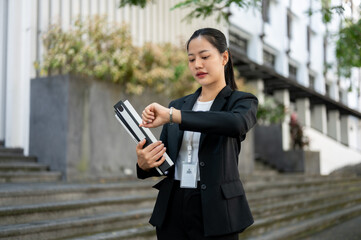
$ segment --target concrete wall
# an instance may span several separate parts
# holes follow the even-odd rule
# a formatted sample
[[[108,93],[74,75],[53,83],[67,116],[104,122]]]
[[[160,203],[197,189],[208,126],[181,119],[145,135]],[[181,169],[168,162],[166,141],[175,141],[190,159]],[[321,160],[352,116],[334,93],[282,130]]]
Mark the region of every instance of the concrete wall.
[[[49,165],[52,170],[62,171],[65,180],[87,179],[103,177],[122,176],[126,174],[135,174],[136,155],[135,150],[135,143],[114,116],[113,105],[120,100],[129,100],[139,113],[151,102],[155,101],[167,106],[170,99],[147,90],[142,96],[130,96],[124,92],[121,86],[111,83],[70,76],[57,76],[49,78],[33,79],[31,83],[30,145],[30,154],[38,157],[38,161]],[[161,128],[151,130],[159,139]]]
[[[321,158],[320,166],[321,174],[328,174],[334,170],[341,167],[346,165],[360,163],[361,161],[361,152],[355,149],[350,148],[339,142],[331,138],[324,135],[320,132],[309,127],[305,127],[304,131],[306,136],[308,136],[310,140],[310,150],[315,151],[320,151],[320,160]]]

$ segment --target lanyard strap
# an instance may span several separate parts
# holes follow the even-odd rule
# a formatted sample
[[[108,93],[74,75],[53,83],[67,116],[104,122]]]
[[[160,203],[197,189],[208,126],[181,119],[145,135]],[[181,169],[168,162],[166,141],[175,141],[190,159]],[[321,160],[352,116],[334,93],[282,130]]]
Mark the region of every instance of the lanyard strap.
[[[192,154],[193,146],[192,148],[193,136],[194,132],[189,132],[189,136],[190,135],[188,140],[187,149],[188,153],[187,158],[187,163],[192,163]]]

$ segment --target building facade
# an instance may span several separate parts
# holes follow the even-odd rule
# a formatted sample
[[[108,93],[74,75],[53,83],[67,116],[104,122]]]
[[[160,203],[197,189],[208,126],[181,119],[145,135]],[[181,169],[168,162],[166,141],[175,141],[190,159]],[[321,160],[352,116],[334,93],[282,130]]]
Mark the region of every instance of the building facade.
[[[322,6],[320,1],[315,0],[305,1],[283,0],[265,0],[262,11],[245,11],[241,9],[233,8],[229,32],[231,45],[235,50],[242,49],[238,54],[244,59],[240,67],[240,72],[249,80],[253,80],[254,85],[258,92],[260,100],[264,99],[264,93],[272,96],[286,107],[289,115],[293,112],[297,114],[299,122],[304,126],[305,134],[310,140],[310,150],[320,151],[321,173],[327,174],[336,168],[349,164],[360,162],[361,146],[361,103],[360,92],[361,74],[360,69],[354,69],[352,75],[353,89],[349,92],[349,81],[336,75],[335,38],[331,36],[337,33],[342,23],[342,17],[334,13],[332,22],[328,24],[323,24],[320,10]],[[330,6],[336,6],[342,4],[345,8],[344,16],[358,19],[360,1],[346,1],[332,0]],[[291,146],[288,124],[290,120],[288,116],[282,126],[283,134],[283,149],[288,150]],[[309,9],[314,13],[311,15],[306,14]],[[253,66],[253,72],[249,65]]]
[[[33,65],[34,61],[41,61],[43,53],[42,36],[51,24],[58,23],[65,29],[69,28],[77,18],[84,18],[91,15],[106,15],[110,22],[125,22],[129,24],[134,43],[140,45],[147,41],[160,42],[184,43],[194,30],[203,27],[216,27],[226,33],[230,40],[230,45],[237,49],[242,59],[247,59],[249,65],[265,66],[281,78],[290,79],[306,89],[311,89],[311,97],[294,96],[288,87],[269,89],[270,79],[264,80],[261,75],[248,77],[255,85],[261,100],[264,94],[272,95],[292,111],[297,112],[299,120],[305,127],[305,131],[311,142],[310,149],[321,151],[321,173],[326,174],[340,166],[361,161],[361,103],[360,94],[355,87],[351,93],[347,91],[347,81],[338,78],[335,69],[325,70],[325,63],[335,62],[334,42],[326,37],[327,32],[338,32],[341,20],[337,15],[328,26],[323,25],[319,12],[309,16],[305,13],[309,8],[317,10],[321,8],[321,0],[304,1],[280,0],[262,1],[268,5],[263,12],[253,9],[239,9],[231,6],[232,15],[230,24],[216,22],[214,18],[193,20],[191,24],[182,20],[188,10],[169,10],[179,1],[175,0],[161,0],[151,3],[144,9],[133,7],[118,8],[118,0],[1,0],[0,5],[0,129],[0,139],[8,147],[22,147],[28,154],[29,146],[29,118],[30,80],[38,75]],[[290,146],[288,123],[289,116],[283,124],[283,148],[287,150]],[[361,76],[360,69],[355,69],[352,76],[355,82],[360,82]],[[316,105],[312,94],[328,97]],[[356,13],[352,13],[351,8],[346,8],[346,14],[353,14],[358,17]],[[331,4],[339,4],[340,0],[333,0]],[[333,103],[338,103],[336,108],[331,107]],[[239,64],[239,70],[242,74],[243,70]],[[358,6],[357,0],[353,5]]]

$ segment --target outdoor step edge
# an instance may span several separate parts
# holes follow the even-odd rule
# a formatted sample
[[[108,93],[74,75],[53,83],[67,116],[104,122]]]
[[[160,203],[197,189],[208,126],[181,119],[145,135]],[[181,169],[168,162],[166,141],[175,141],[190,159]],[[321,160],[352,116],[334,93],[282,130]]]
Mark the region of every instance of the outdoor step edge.
[[[294,236],[301,234],[301,233],[309,230],[309,228],[314,228],[318,226],[326,221],[338,221],[341,217],[353,215],[354,216],[361,215],[361,204],[345,209],[342,209],[337,211],[314,218],[305,220],[296,224],[286,226],[264,234],[263,236],[247,238],[245,239],[250,240],[278,240],[289,239]]]
[[[132,218],[147,217],[152,213],[152,209],[148,208],[143,209],[138,209],[124,212],[119,212],[97,215],[77,217],[58,219],[53,220],[49,221],[48,220],[28,223],[22,224],[6,225],[0,226],[0,237],[6,237],[15,236],[20,234],[22,235],[39,232],[40,231],[50,231],[56,229],[63,229],[71,227],[84,227],[88,225],[98,224],[100,223],[104,224],[107,222],[119,221],[123,221]]]
[[[275,222],[287,219],[291,219],[296,218],[305,214],[313,214],[323,210],[326,209],[332,208],[333,209],[337,207],[343,206],[351,201],[357,201],[359,204],[355,204],[355,205],[359,205],[361,203],[361,194],[356,197],[351,198],[340,201],[327,203],[328,204],[322,204],[322,205],[309,208],[303,210],[299,210],[289,213],[284,213],[276,215],[274,215],[270,217],[263,218],[257,221],[258,220],[255,221],[254,226],[257,227],[270,225]]]
[[[19,189],[12,186],[15,184],[9,184],[9,188],[7,189],[0,190],[0,195],[8,197],[28,197],[32,195],[42,195],[72,193],[79,193],[80,191],[90,193],[90,192],[109,191],[129,189],[149,189],[157,182],[149,182],[131,181],[133,182],[113,183],[107,183],[85,184],[38,184],[32,184],[26,185],[22,184]],[[37,189],[32,188],[34,185]]]
[[[306,200],[302,199],[283,201],[280,203],[274,203],[267,205],[266,204],[265,207],[263,203],[263,207],[253,206],[250,204],[251,209],[253,214],[254,213],[260,213],[276,209],[284,208],[290,206],[290,207],[294,206],[303,205],[304,203],[311,204],[314,202],[317,202],[325,200],[333,199],[333,197],[335,197],[339,198],[340,194],[341,193],[336,193],[332,192],[324,195],[312,197]],[[354,193],[351,195],[343,195],[345,198],[351,196],[358,196],[360,192],[361,187],[360,189],[353,190],[352,192],[348,191],[347,194]],[[252,210],[252,207],[256,209]]]
[[[0,207],[0,217],[22,214],[27,213],[25,214],[44,212],[53,211],[57,211],[67,209],[67,210],[77,208],[88,208],[96,206],[108,204],[123,203],[132,203],[145,201],[150,200],[155,200],[156,194],[144,196],[127,196],[107,198],[88,199],[82,200],[76,200],[64,202],[54,202],[38,204],[24,205],[8,206],[4,207]]]
[[[148,226],[143,226],[135,228],[130,228],[117,231],[106,232],[92,235],[88,236],[72,238],[68,238],[68,240],[111,240],[122,239],[132,237],[139,236],[153,232],[155,232],[155,228],[150,225],[146,225]]]

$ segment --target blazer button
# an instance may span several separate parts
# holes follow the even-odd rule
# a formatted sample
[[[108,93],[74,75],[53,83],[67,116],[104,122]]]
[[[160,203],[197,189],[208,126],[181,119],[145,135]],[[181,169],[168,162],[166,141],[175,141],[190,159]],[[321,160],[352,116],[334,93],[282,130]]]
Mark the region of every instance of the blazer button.
[[[202,190],[205,190],[207,188],[206,185],[207,184],[202,184],[201,187]]]
[[[206,164],[202,161],[199,163],[201,167],[204,167],[205,165]]]

